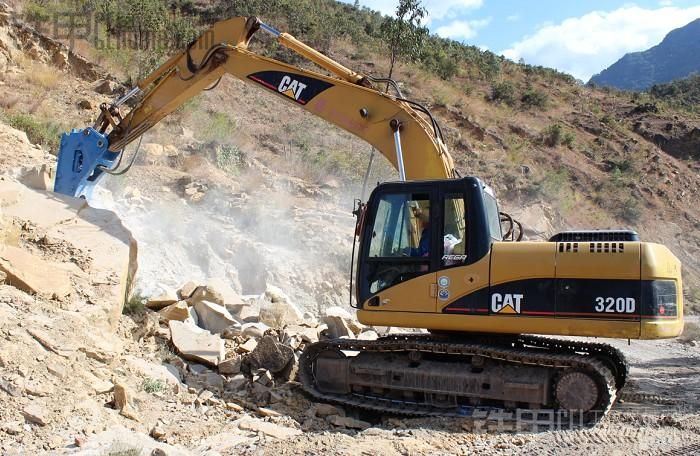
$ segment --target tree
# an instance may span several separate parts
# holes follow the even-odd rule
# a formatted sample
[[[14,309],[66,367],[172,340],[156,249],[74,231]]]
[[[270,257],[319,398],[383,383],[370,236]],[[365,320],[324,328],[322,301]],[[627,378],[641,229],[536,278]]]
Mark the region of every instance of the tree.
[[[400,0],[396,10],[395,17],[388,17],[382,24],[380,29],[382,37],[386,42],[390,53],[390,66],[388,78],[392,77],[395,64],[400,58],[404,58],[410,61],[415,61],[420,57],[423,45],[428,34],[427,28],[422,26],[422,22],[428,11],[422,5],[420,0]]]

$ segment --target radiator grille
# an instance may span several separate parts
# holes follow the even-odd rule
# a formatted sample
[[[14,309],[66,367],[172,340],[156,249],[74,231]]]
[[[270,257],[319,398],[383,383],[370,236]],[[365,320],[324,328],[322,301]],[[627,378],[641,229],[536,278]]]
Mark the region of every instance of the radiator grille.
[[[609,243],[630,242],[639,241],[639,235],[635,231],[627,230],[592,230],[588,231],[569,231],[558,233],[548,240],[551,242],[565,242],[563,243],[574,242]]]

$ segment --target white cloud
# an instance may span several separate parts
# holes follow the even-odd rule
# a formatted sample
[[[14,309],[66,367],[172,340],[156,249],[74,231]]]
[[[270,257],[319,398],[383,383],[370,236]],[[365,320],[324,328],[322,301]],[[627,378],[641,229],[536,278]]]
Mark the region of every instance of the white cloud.
[[[659,3],[660,6],[671,6],[673,3],[673,1],[671,0],[660,0]]]
[[[506,17],[506,21],[509,22],[515,22],[519,20],[520,18],[520,16],[516,14],[514,15],[510,15]]]
[[[558,24],[545,24],[536,33],[521,40],[502,52],[505,57],[516,61],[523,58],[527,63],[553,67],[586,81],[594,74],[609,66],[626,53],[644,50],[659,43],[668,32],[684,25],[700,16],[700,6],[687,8],[669,7],[654,9],[645,9],[635,6],[626,6],[610,12],[595,11],[580,17],[569,18]]]
[[[455,20],[446,25],[439,27],[435,30],[435,33],[442,37],[455,39],[456,40],[464,40],[476,37],[478,29],[485,27],[491,22],[491,17],[483,19],[475,20]]]
[[[429,16],[428,21],[439,19],[456,17],[458,12],[480,8],[483,4],[483,0],[423,0],[422,3],[428,12]],[[360,4],[373,10],[378,11],[386,15],[394,15],[398,2],[397,0],[360,0]],[[352,4],[354,0],[341,0]]]

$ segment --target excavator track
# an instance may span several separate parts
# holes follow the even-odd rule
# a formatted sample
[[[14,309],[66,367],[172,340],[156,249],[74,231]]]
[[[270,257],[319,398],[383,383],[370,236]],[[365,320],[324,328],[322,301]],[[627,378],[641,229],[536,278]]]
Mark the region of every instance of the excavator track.
[[[299,378],[305,391],[315,399],[377,412],[414,416],[471,416],[484,410],[517,411],[519,417],[527,416],[522,410],[530,410],[534,421],[542,410],[578,414],[576,419],[583,423],[596,422],[608,412],[627,378],[627,366],[621,353],[610,345],[530,336],[507,337],[490,335],[454,336],[412,334],[388,336],[375,341],[339,339],[318,342],[307,346],[300,358]],[[492,373],[488,382],[481,383],[484,369]],[[357,363],[344,352],[358,352]],[[539,401],[521,399],[541,396]],[[475,390],[484,389],[484,398]]]

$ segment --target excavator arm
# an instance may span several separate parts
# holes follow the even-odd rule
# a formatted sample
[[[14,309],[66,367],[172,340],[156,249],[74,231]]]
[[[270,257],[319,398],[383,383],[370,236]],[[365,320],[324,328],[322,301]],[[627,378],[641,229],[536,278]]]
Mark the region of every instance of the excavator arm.
[[[253,18],[237,17],[217,23],[181,53],[174,55],[113,105],[101,105],[101,113],[94,127],[70,132],[62,136],[58,162],[55,191],[75,196],[89,196],[90,189],[105,172],[112,173],[119,167],[124,148],[192,97],[216,85],[222,76],[230,74],[246,82],[261,86],[305,110],[363,139],[377,149],[398,169],[401,179],[439,179],[456,177],[454,164],[444,144],[439,126],[428,110],[418,103],[405,99],[396,82],[363,76],[343,66],[285,33],[281,33]],[[329,72],[332,76],[301,68],[256,54],[247,49],[251,38],[260,29],[272,34],[280,44],[296,52]],[[373,86],[380,82],[388,82],[395,94],[384,93]],[[131,97],[139,100],[128,113],[122,115],[122,110]]]

